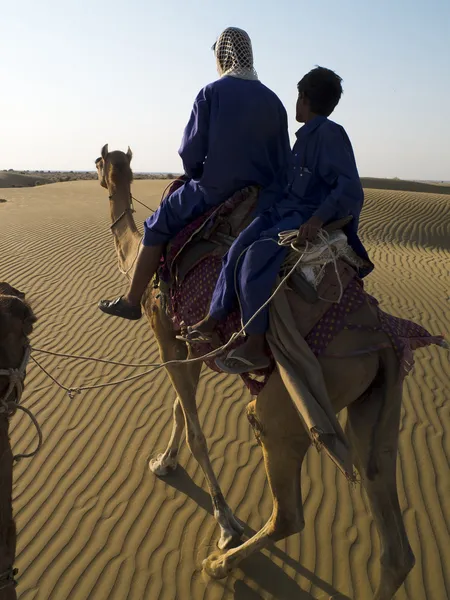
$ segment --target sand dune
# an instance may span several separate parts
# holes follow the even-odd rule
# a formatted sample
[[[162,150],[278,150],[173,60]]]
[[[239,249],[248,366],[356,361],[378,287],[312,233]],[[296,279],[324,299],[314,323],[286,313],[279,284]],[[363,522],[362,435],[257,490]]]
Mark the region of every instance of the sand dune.
[[[450,194],[450,187],[447,182],[426,182],[406,180],[395,178],[391,179],[385,178],[374,178],[366,177],[361,179],[364,189],[375,189],[416,192],[422,192],[434,194]]]
[[[31,365],[23,402],[36,413],[46,441],[40,453],[30,462],[24,461],[15,466],[14,505],[18,529],[19,596],[23,600],[175,600],[323,599],[341,593],[355,600],[370,599],[378,577],[379,541],[360,486],[351,489],[327,458],[309,450],[302,481],[306,523],[305,531],[244,562],[241,569],[222,582],[209,581],[200,571],[201,561],[214,549],[217,533],[201,470],[184,445],[180,457],[181,467],[163,482],[148,471],[147,460],[164,448],[169,436],[174,392],[162,370],[126,385],[86,392],[71,400]],[[27,189],[1,190],[7,202],[0,205],[0,277],[26,292],[39,318],[32,344],[39,347],[133,362],[158,360],[157,346],[146,322],[130,324],[101,315],[96,308],[97,299],[121,292],[126,285],[118,271],[109,225],[107,194],[94,181],[80,181]],[[405,384],[401,426],[398,483],[403,514],[417,564],[396,598],[400,600],[444,600],[450,597],[450,498],[448,462],[450,454],[449,383],[448,354],[436,347],[416,352],[416,368]],[[445,332],[449,324],[450,196],[442,194],[368,188],[361,228],[377,268],[366,284],[388,311],[417,320],[435,334]],[[245,417],[245,404],[250,398],[237,379],[203,370],[198,397],[199,410],[215,470],[231,507],[246,525],[246,535],[259,528],[271,513],[271,501],[259,450]],[[131,370],[96,364],[82,364],[46,357],[41,362],[66,385],[95,384],[102,378],[125,377]],[[34,430],[27,420],[18,414],[11,423],[13,450],[22,452],[34,444]],[[135,181],[134,196],[155,207],[166,181]],[[137,222],[144,220],[145,209],[137,208]]]
[[[47,184],[84,180],[97,180],[97,171],[16,171],[11,169],[0,171],[0,188],[13,188],[32,187]],[[169,174],[143,173],[134,173],[134,179],[173,179],[177,175]]]

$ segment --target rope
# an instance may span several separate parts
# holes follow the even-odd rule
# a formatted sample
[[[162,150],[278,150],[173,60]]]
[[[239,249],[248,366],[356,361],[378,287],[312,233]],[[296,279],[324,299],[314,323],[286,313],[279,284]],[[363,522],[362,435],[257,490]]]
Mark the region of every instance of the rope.
[[[110,227],[111,231],[117,223],[121,220],[123,216],[129,212],[131,214],[135,213],[133,205],[133,200],[153,213],[157,212],[130,194],[131,206],[124,210],[118,218],[114,220],[114,221]],[[121,274],[127,276],[133,267],[136,262],[137,258],[139,254],[141,244],[144,236],[142,236],[138,248],[137,252],[133,261],[130,266],[127,270],[122,269],[119,257],[118,260],[118,268]],[[178,179],[170,182],[165,188],[162,193],[161,202],[164,198],[166,192],[171,186],[174,182],[180,180]]]
[[[153,213],[157,212],[133,196],[131,194],[131,200],[136,202],[147,209]],[[175,181],[179,181],[180,179],[181,178],[177,178],[169,183],[162,192],[161,201],[163,200],[166,192],[172,185]]]
[[[327,245],[327,248],[330,254],[330,260],[326,260],[320,253],[316,262],[312,261],[307,264],[311,267],[319,265],[320,269],[314,280],[314,287],[317,287],[323,277],[324,271],[328,264],[332,261],[340,290],[338,300],[332,300],[318,296],[319,299],[331,303],[340,303],[344,292],[342,281],[338,271],[337,260],[339,256],[337,252],[335,252],[330,241],[330,235],[324,230],[320,230],[318,234],[318,238]],[[298,235],[298,230],[287,230],[279,234],[280,241],[278,242],[283,246],[290,246],[295,252],[299,252],[299,249],[294,245]],[[309,254],[313,254],[317,251],[313,248]]]
[[[136,202],[146,208],[153,213],[157,212],[153,209],[149,207],[145,204],[133,196],[131,194],[131,200]],[[134,213],[134,210],[133,211]]]
[[[131,264],[128,269],[125,270],[121,267],[119,255],[117,259],[118,263],[118,268],[121,274],[122,274],[128,277],[128,275],[131,270],[134,266],[137,260],[140,250],[142,242],[144,236],[142,236],[139,243],[137,247],[137,251],[133,260]]]
[[[24,387],[23,383],[25,376],[26,367],[28,362],[31,357],[31,348],[28,346],[25,350],[21,365],[18,369],[0,369],[0,376],[8,377],[9,381],[7,390],[0,399],[0,414],[4,414],[8,417],[12,416],[17,410],[21,410],[29,416],[36,429],[38,436],[38,444],[35,450],[30,453],[17,454],[13,456],[13,460],[17,462],[23,458],[29,458],[35,455],[39,450],[42,444],[43,439],[42,432],[36,418],[30,410],[19,404],[22,396]],[[15,391],[15,399],[9,398]]]
[[[5,589],[11,585],[15,586],[18,584],[14,577],[19,573],[18,569],[11,566],[5,571],[0,574],[0,590]]]
[[[289,235],[283,235],[291,232],[280,232],[278,242],[272,238],[267,238],[263,240],[258,240],[242,252],[238,259],[234,274],[236,292],[242,315],[242,307],[237,285],[237,272],[239,263],[244,253],[248,251],[254,244],[266,241],[271,241],[283,246],[290,245],[295,252],[301,255],[281,281],[269,298],[245,324],[241,323],[241,329],[233,334],[227,342],[219,348],[201,356],[193,358],[171,360],[161,363],[128,363],[78,355],[74,355],[33,348],[33,352],[41,353],[64,358],[98,362],[120,366],[143,368],[151,367],[142,373],[110,382],[87,386],[69,387],[62,384],[54,377],[31,355],[33,361],[53,382],[66,392],[71,399],[83,391],[108,387],[141,378],[154,371],[164,367],[189,363],[202,362],[223,353],[241,336],[245,334],[245,329],[270,303],[286,282],[295,271],[306,255],[314,253],[315,249],[308,250],[308,241],[304,250],[302,250],[294,246]],[[334,260],[336,273],[342,291],[343,287],[337,267],[336,258],[330,244],[327,236],[320,232],[318,237],[327,244]],[[336,302],[340,301],[342,294]]]

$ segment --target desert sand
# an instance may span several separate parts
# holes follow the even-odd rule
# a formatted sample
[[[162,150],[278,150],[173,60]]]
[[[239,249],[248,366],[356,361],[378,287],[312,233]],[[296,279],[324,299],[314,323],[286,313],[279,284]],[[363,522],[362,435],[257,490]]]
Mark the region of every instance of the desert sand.
[[[378,577],[379,541],[360,486],[351,487],[328,459],[310,448],[302,477],[306,530],[245,561],[240,569],[223,581],[211,581],[201,571],[201,562],[215,547],[217,532],[201,470],[184,444],[178,470],[163,481],[148,470],[148,459],[164,449],[169,437],[174,393],[163,370],[131,383],[87,392],[70,399],[31,364],[22,402],[35,413],[44,433],[44,446],[35,458],[15,465],[14,504],[18,533],[19,597],[23,600],[229,600],[303,600],[337,598],[370,599]],[[31,342],[35,347],[131,362],[158,361],[157,345],[146,321],[131,323],[110,318],[97,311],[96,302],[125,290],[125,281],[118,271],[110,230],[107,193],[94,181],[77,181],[24,189],[2,189],[0,209],[0,278],[25,291],[39,319]],[[416,367],[405,383],[400,438],[398,488],[406,527],[417,562],[397,600],[445,600],[450,597],[450,436],[448,352],[433,346],[415,352]],[[367,189],[360,230],[377,268],[367,279],[367,289],[378,297],[384,310],[418,321],[433,333],[448,333],[450,317],[450,189],[412,184],[390,186],[377,180],[376,189]],[[244,413],[250,397],[236,377],[218,375],[205,369],[200,380],[198,404],[214,467],[229,505],[246,525],[246,535],[259,528],[270,515],[271,501],[260,451]],[[135,374],[130,369],[44,357],[41,362],[66,385],[87,385]],[[34,446],[34,429],[25,416],[17,414],[11,421],[11,442],[15,453]],[[133,195],[154,207],[167,181],[136,181]],[[146,210],[137,206],[137,222],[145,220]]]

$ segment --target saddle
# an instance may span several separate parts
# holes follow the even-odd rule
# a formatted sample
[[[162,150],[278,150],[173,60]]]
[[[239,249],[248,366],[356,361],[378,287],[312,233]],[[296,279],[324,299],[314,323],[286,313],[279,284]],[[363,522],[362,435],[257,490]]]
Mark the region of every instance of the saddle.
[[[201,260],[208,256],[213,256],[221,259],[228,251],[234,241],[238,236],[252,221],[252,216],[258,200],[259,188],[255,186],[251,186],[237,192],[228,200],[211,210],[185,229],[168,244],[166,251],[166,266],[170,276],[169,287],[181,285],[188,274]]]
[[[164,268],[160,270],[159,286],[161,292],[166,293],[180,287],[189,273],[206,258],[215,257],[219,262],[227,252],[240,233],[251,223],[258,198],[260,187],[250,186],[237,192],[229,199],[200,217],[181,232],[168,244],[165,255]],[[335,296],[336,283],[335,268],[331,265],[327,265],[322,269],[321,278],[315,286],[311,277],[307,277],[308,267],[294,273],[289,280],[289,287],[294,291],[308,304],[315,304],[323,294]],[[344,237],[342,230],[353,218],[350,216],[327,224],[323,229],[326,233]],[[355,274],[353,269],[344,267],[341,263],[338,270],[345,288]]]

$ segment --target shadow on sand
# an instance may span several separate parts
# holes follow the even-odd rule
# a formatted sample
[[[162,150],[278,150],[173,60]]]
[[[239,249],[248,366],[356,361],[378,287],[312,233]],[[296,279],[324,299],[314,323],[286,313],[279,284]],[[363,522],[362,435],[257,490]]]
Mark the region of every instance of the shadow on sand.
[[[304,590],[289,576],[269,558],[259,551],[243,561],[239,567],[242,572],[259,586],[264,589],[276,600],[314,600],[313,596]],[[178,466],[176,471],[161,480],[191,498],[201,508],[213,516],[213,513],[210,496],[201,488],[195,484],[183,467]],[[304,567],[272,543],[267,549],[285,564],[292,568],[300,575],[306,578],[314,585],[330,596],[340,600],[350,600],[347,596],[341,594],[329,584]],[[234,588],[235,600],[260,600],[260,596],[243,581],[237,580]],[[247,539],[257,533],[243,522],[244,535]]]

